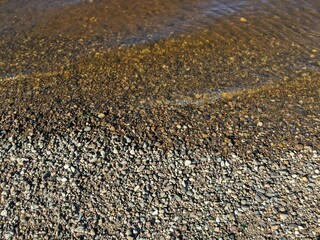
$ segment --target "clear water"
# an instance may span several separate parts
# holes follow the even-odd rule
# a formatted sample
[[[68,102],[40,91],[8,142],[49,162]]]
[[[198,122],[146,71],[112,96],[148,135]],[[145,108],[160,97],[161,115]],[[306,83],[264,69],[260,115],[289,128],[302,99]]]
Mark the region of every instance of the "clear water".
[[[277,37],[297,40],[300,36],[302,41],[313,39],[315,45],[320,31],[320,0],[295,0],[291,1],[285,0],[163,0],[142,0],[138,1],[128,0],[96,0],[92,2],[77,0],[30,0],[26,1],[16,0],[1,0],[0,5],[0,31],[22,31],[37,34],[49,35],[56,34],[63,34],[67,36],[82,37],[97,35],[110,39],[120,38],[130,43],[153,39],[170,37],[174,34],[195,32],[203,29],[225,35],[229,30],[231,38],[238,26],[238,33],[249,34],[265,34]],[[243,29],[243,22],[239,21],[240,18],[251,23],[247,29]]]
[[[141,98],[148,98],[159,89],[158,97],[164,97],[170,102],[179,101],[183,102],[194,101],[192,95],[201,93],[216,98],[218,92],[251,87],[269,82],[274,82],[281,78],[289,76],[298,76],[302,70],[308,69],[319,73],[320,25],[320,0],[160,0],[96,0],[92,1],[70,0],[0,0],[0,41],[2,64],[1,76],[15,80],[36,77],[54,76],[57,69],[74,64],[74,68],[92,77],[91,89],[101,88],[101,96],[111,87],[122,93],[128,84],[135,88],[149,89],[143,93]],[[105,53],[105,57],[92,57],[100,46],[116,52],[119,46],[133,46],[132,53]],[[161,57],[158,62],[152,60],[158,53],[152,46],[150,55],[145,55],[143,49],[159,41],[163,43],[160,47]],[[65,43],[62,49],[55,43],[60,40],[52,40],[52,47],[49,39],[63,39]],[[137,73],[135,60],[145,56]],[[41,47],[31,39],[43,39]],[[95,65],[93,72],[86,67],[91,64]],[[118,55],[121,59],[121,67],[117,62]],[[50,53],[40,57],[41,51]],[[183,47],[184,39],[187,43],[188,47]],[[90,90],[84,90],[85,94],[89,94]],[[24,39],[28,39],[28,44],[24,43]],[[78,40],[84,41],[78,46]],[[100,65],[106,68],[100,71]],[[180,39],[175,44],[173,39]],[[124,78],[130,82],[123,83]],[[211,48],[207,47],[206,42],[210,44]]]

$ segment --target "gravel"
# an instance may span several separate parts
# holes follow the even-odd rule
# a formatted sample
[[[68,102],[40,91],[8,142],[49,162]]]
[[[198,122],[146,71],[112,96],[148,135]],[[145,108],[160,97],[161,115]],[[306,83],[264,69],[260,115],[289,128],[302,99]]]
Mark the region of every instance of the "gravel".
[[[253,36],[249,40],[238,34],[227,40],[218,39],[209,32],[192,37],[188,35],[152,43],[109,50],[99,46],[100,42],[65,38],[61,35],[47,39],[16,34],[14,43],[9,35],[0,38],[1,61],[0,84],[0,239],[279,239],[315,239],[319,237],[320,169],[320,94],[318,52],[306,44],[302,47],[277,39],[269,39],[264,35]]]
[[[235,135],[233,143],[223,135],[225,130],[207,131],[205,138],[192,138],[205,124],[198,125],[189,121],[190,128],[175,128],[176,122],[162,130],[154,132],[163,136],[148,137],[149,132],[138,130],[142,125],[147,129],[159,127],[166,121],[151,124],[144,120],[133,126],[134,116],[120,128],[117,121],[111,126],[104,121],[110,118],[108,114],[101,118],[93,113],[87,118],[91,123],[79,121],[71,127],[63,130],[47,132],[34,129],[26,134],[14,124],[6,130],[1,130],[1,207],[0,211],[1,231],[3,239],[10,239],[14,237],[67,239],[72,238],[96,238],[159,239],[175,238],[179,239],[194,238],[258,238],[262,236],[272,238],[290,237],[297,238],[314,238],[318,235],[319,173],[319,149],[316,145],[294,149],[294,144],[280,144],[285,131],[279,131],[274,135],[270,135],[270,129],[276,129],[272,121],[262,126],[244,124],[242,129],[236,130],[239,123],[233,115],[231,123],[211,121],[233,130]],[[177,117],[184,109],[175,109],[170,117]],[[200,110],[196,107],[188,110],[191,117]],[[282,146],[263,146],[270,141]],[[270,138],[258,138],[259,134]],[[180,126],[185,126],[186,122],[180,122]],[[304,131],[303,136],[312,135]],[[308,139],[310,145],[314,137]],[[210,141],[208,136],[215,136]],[[318,130],[315,125],[313,131]]]

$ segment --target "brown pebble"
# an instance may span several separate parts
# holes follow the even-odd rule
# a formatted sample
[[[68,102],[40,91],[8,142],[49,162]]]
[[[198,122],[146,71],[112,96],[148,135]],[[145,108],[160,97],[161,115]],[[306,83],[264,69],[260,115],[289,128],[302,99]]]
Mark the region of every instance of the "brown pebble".
[[[169,191],[173,189],[173,185],[170,185],[166,187],[163,189],[164,192]]]
[[[237,230],[237,226],[233,225],[230,227],[230,229],[232,232],[236,232]]]
[[[247,22],[247,19],[243,17],[241,17],[240,20],[242,22]]]

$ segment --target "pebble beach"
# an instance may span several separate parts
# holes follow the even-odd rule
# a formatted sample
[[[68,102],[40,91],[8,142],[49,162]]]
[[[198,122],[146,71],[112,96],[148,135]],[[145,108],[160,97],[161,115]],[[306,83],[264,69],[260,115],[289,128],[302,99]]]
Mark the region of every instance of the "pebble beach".
[[[124,35],[118,36],[112,47],[105,43],[112,40],[91,34],[84,36],[53,33],[49,36],[42,28],[27,32],[9,29],[11,22],[1,26],[0,51],[0,239],[311,239],[318,239],[320,235],[320,71],[319,44],[310,37],[302,44],[293,36],[290,40],[279,37],[247,33],[246,29],[258,24],[255,18],[235,16],[236,24],[218,32],[202,29],[194,33],[186,33],[136,44],[123,44]],[[4,9],[8,3],[0,1],[0,9]],[[79,8],[86,6],[96,2],[84,2]]]

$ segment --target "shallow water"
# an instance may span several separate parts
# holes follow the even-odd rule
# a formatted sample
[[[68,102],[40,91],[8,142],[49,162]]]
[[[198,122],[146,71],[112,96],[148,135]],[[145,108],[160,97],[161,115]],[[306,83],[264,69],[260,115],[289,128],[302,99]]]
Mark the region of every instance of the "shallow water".
[[[132,85],[133,89],[147,89],[144,94],[135,92],[148,100],[151,93],[160,98],[173,99],[165,101],[200,102],[191,98],[195,95],[204,94],[215,99],[218,93],[235,89],[252,88],[284,78],[299,76],[302,71],[308,70],[319,73],[320,25],[320,0],[293,1],[279,0],[223,0],[150,0],[146,1],[120,0],[83,1],[79,0],[30,0],[26,1],[16,0],[1,0],[0,7],[1,58],[0,65],[4,68],[1,72],[2,80],[24,80],[59,75],[59,68],[72,72],[76,69],[83,75],[89,71],[92,76],[92,80],[96,84],[89,84],[92,88],[84,92],[95,92],[96,88],[108,90],[111,86],[121,92],[126,84]],[[128,46],[130,50],[118,50]],[[122,79],[128,79],[125,84]]]
[[[162,1],[156,0],[141,1],[125,0],[119,0],[115,1],[107,0],[89,2],[78,0],[33,0],[25,1],[13,0],[9,1],[5,0],[0,3],[1,24],[0,22],[0,31],[22,31],[39,35],[63,34],[67,36],[80,37],[97,35],[110,39],[120,39],[123,44],[169,37],[175,34],[196,32],[202,30],[212,31],[220,34],[232,36],[234,34],[265,34],[292,40],[299,38],[303,42],[307,39],[315,40],[319,37],[320,25],[320,2],[316,0],[292,1],[280,0],[226,0],[166,0]],[[243,22],[247,22],[249,26],[243,30]],[[239,28],[237,33],[236,28]]]

